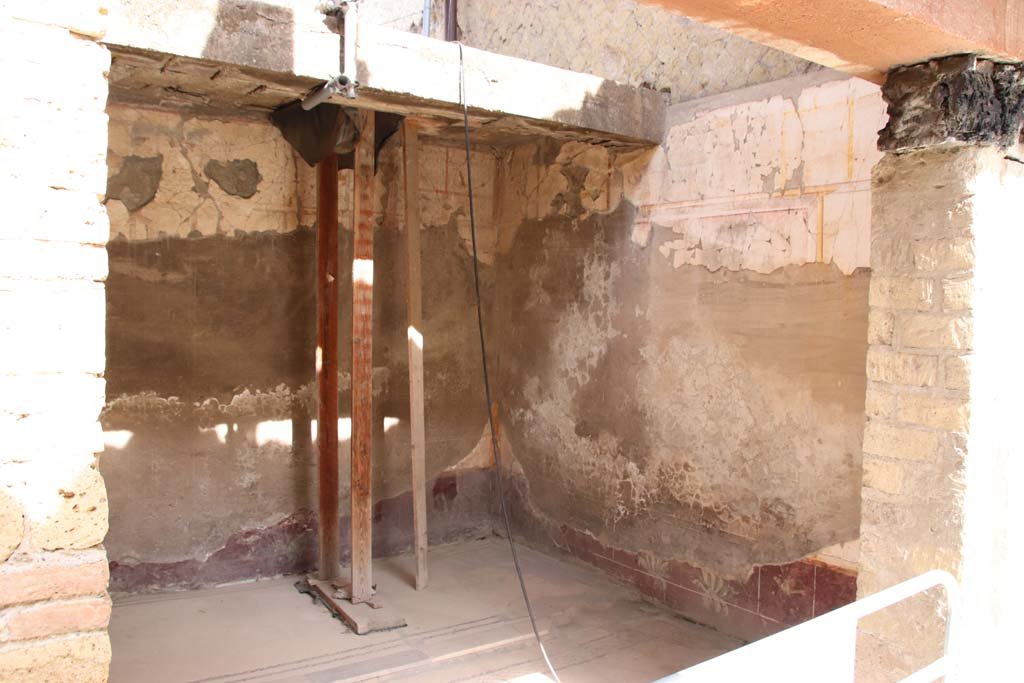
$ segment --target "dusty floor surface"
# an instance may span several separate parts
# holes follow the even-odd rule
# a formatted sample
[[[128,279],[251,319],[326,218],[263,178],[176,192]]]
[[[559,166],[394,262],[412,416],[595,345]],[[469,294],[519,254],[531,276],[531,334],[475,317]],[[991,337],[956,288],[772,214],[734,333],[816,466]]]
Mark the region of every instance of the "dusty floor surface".
[[[508,681],[542,683],[544,667],[532,637],[505,541],[493,538],[430,549],[430,587],[418,593],[411,588],[412,557],[406,556],[375,561],[379,597],[408,621],[408,628],[365,636],[354,635],[293,589],[292,577],[186,592],[116,597],[110,629],[113,648],[112,683],[191,681],[207,683],[335,683],[370,680],[405,681]],[[641,601],[627,589],[603,578],[597,572],[520,547],[521,559],[546,645],[563,682],[608,681],[622,683],[650,681],[739,646],[739,641],[685,621]]]

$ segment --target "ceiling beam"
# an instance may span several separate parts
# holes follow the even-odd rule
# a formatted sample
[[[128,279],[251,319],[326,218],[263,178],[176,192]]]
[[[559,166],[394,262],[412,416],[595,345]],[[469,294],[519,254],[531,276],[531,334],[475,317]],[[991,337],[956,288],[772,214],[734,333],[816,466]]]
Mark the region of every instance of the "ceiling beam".
[[[493,128],[535,136],[539,134],[629,145],[648,145],[662,140],[665,106],[662,93],[550,66],[466,47],[410,33],[359,22],[356,50],[358,95],[354,101],[335,96],[337,103],[416,116],[427,116],[461,123],[462,115],[459,80],[463,61],[471,117]],[[314,2],[285,4],[285,0],[231,0],[193,0],[160,4],[157,11],[152,0],[112,0],[109,22],[103,41],[121,54],[191,59],[260,80],[276,91],[292,87],[299,97],[308,89],[339,74],[342,41],[333,22],[314,10]],[[216,78],[208,79],[203,88],[213,93],[219,86]]]
[[[890,68],[958,53],[977,53],[1010,60],[1024,60],[1024,0],[641,0],[647,4],[658,5],[680,12],[693,19],[820,64],[879,83]]]

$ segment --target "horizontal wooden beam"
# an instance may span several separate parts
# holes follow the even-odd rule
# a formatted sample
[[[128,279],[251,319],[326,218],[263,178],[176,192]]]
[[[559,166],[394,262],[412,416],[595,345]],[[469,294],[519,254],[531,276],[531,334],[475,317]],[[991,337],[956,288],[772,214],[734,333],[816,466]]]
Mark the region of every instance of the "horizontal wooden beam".
[[[247,77],[295,99],[311,87],[339,73],[340,36],[325,25],[324,16],[315,11],[313,2],[278,7],[271,2],[199,0],[163,4],[156,13],[151,0],[120,0],[113,3],[105,42],[117,52],[193,59],[230,67],[215,77],[189,83],[200,99],[234,78]],[[624,85],[593,75],[583,74],[467,47],[464,51],[468,99],[473,117],[529,135],[547,131],[628,144],[645,144],[661,142],[665,108],[664,95],[649,89]],[[362,107],[411,115],[459,119],[462,113],[459,92],[459,45],[360,21],[357,34],[359,96],[354,102],[336,101]]]

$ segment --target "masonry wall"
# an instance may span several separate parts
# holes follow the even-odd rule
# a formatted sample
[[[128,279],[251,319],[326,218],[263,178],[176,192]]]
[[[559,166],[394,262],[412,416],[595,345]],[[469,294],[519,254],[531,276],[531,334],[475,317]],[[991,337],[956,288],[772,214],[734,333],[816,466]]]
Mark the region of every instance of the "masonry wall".
[[[314,220],[315,212],[314,170],[294,155],[277,130],[266,121],[199,118],[183,113],[111,104],[106,205],[111,217],[110,270],[107,292],[107,395],[102,417],[107,446],[99,463],[110,490],[111,528],[108,538],[112,589],[132,591],[173,586],[188,587],[311,569],[315,560],[316,517]],[[461,398],[478,387],[479,362],[464,216],[467,196],[460,151],[427,145],[422,152],[423,260],[426,376],[427,462],[431,542],[449,541],[489,530],[490,476],[473,464],[451,469],[477,449],[487,417],[482,402],[467,403]],[[375,553],[391,554],[411,549],[411,523],[404,265],[399,139],[396,135],[381,152],[377,186],[374,382],[376,432],[374,436]],[[340,406],[342,472],[348,471],[351,256],[350,171],[341,172]],[[492,153],[475,154],[478,210],[485,211],[491,200],[496,160]],[[347,477],[342,476],[342,510],[347,509]]]
[[[1017,291],[1010,285],[1021,241],[1018,231],[1004,229],[1016,217],[1024,179],[1019,150],[954,143],[887,154],[873,173],[875,208],[868,366],[868,417],[864,440],[862,597],[932,569],[943,569],[956,576],[964,595],[955,615],[961,622],[953,641],[965,668],[981,679],[1003,677],[1022,597],[1012,570],[1020,556],[1020,543],[1011,526],[1020,516],[1012,494],[1020,473],[1017,440],[1012,430],[1017,402],[1013,399],[1022,371],[1012,323],[1005,312],[1016,305]],[[860,666],[868,677],[881,678],[884,672],[908,675],[942,655],[947,624],[944,594],[932,591],[861,622]]]
[[[627,0],[591,0],[583,3],[570,0],[525,0],[517,3],[498,0],[462,0],[459,4],[460,39],[471,46],[639,86],[643,85],[669,93],[670,102],[677,103],[740,89],[744,87],[820,70],[819,66],[694,21],[663,8]]]
[[[101,544],[107,529],[107,501],[104,483],[95,466],[94,452],[102,448],[97,418],[103,401],[103,331],[108,221],[99,200],[104,190],[108,52],[90,39],[101,31],[101,16],[86,2],[66,12],[53,12],[51,7],[6,2],[0,13],[0,67],[5,75],[4,104],[0,129],[0,188],[7,211],[0,231],[0,579],[0,681],[105,681],[110,649],[106,628],[110,612],[105,551]],[[53,88],[54,73],[62,74],[62,86]]]
[[[541,544],[553,544],[607,571],[693,618],[744,637],[757,637],[853,600],[860,510],[861,446],[864,412],[870,213],[870,171],[885,110],[875,85],[816,74],[672,108],[666,143],[652,151],[621,155],[579,144],[520,147],[509,156],[499,242],[498,306],[503,330],[499,359],[504,426],[522,474],[517,490],[522,534]]]
[[[422,33],[424,0],[378,0],[360,7],[360,14],[361,20],[394,29],[418,33]],[[443,40],[445,31],[445,19],[444,10],[445,0],[431,0],[429,36]]]

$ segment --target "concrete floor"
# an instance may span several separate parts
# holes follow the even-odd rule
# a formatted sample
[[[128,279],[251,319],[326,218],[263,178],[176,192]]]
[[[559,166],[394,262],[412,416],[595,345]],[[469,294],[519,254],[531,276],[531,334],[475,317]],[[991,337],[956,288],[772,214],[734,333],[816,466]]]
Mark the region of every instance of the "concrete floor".
[[[418,593],[410,587],[413,562],[410,556],[375,561],[375,575],[381,600],[408,620],[406,629],[357,637],[292,587],[296,576],[187,592],[115,598],[110,630],[113,649],[112,683],[191,681],[207,683],[335,683],[372,680],[401,681],[508,681],[538,683],[549,680],[532,635],[505,540],[493,538],[430,549],[430,587]],[[546,646],[563,682],[604,681],[623,683],[651,681],[739,646],[739,641],[685,621],[644,602],[626,588],[608,580],[591,569],[521,548],[521,559]]]

